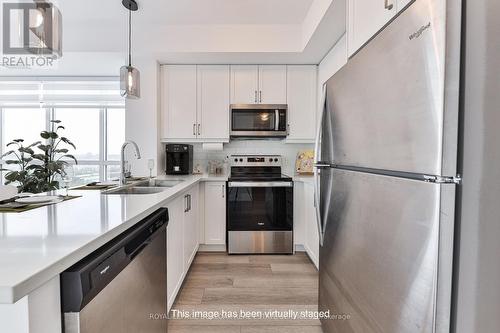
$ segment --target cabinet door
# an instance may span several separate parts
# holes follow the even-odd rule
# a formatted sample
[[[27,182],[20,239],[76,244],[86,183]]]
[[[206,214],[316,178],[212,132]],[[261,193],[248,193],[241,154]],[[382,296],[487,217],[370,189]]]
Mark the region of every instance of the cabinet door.
[[[182,254],[183,244],[183,239],[184,209],[185,205],[184,196],[180,196],[168,205],[169,215],[169,223],[167,227],[167,282],[168,304],[169,310],[173,303],[182,283],[184,271],[184,259]]]
[[[305,247],[306,238],[305,219],[305,208],[304,187],[303,183],[299,181],[294,181],[294,198],[293,213],[294,219],[293,223],[294,239],[294,245],[301,245]]]
[[[306,239],[305,247],[311,259],[318,269],[319,266],[319,237],[316,218],[316,213],[314,203],[314,186],[309,183],[305,183],[304,186],[305,208]]]
[[[205,244],[226,244],[226,182],[205,182]]]
[[[261,65],[259,68],[259,91],[258,102],[264,104],[286,104],[287,98],[287,73],[285,65]]]
[[[348,33],[349,43],[348,42],[349,56],[352,55],[371,38],[397,14],[397,0],[349,0],[349,29]]]
[[[230,94],[230,73],[229,66],[225,65],[205,65],[203,66],[198,66],[198,127],[197,129],[199,138],[206,139],[221,139],[229,142],[229,116]]]
[[[316,116],[317,110],[316,106],[317,94],[317,66],[287,66],[287,95],[288,113],[289,135],[286,140],[289,142],[313,142],[315,138],[316,120]]]
[[[162,139],[192,139],[196,138],[196,130],[195,128],[197,121],[196,117],[197,105],[196,99],[197,77],[196,65],[167,65],[162,67],[162,93],[161,97],[162,111]]]
[[[231,65],[231,104],[253,104],[258,103],[258,65]]]
[[[198,210],[199,192],[199,188],[197,184],[185,195],[185,199],[184,232],[184,270],[186,274],[188,270],[196,253],[198,246]]]
[[[397,8],[398,12],[403,10],[409,3],[413,1],[414,0],[397,0]]]

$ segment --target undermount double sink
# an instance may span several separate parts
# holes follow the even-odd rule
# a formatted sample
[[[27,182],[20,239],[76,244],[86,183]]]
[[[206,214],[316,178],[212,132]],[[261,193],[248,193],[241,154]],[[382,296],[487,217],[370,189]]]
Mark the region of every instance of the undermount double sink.
[[[126,185],[118,188],[113,189],[103,192],[105,194],[136,195],[140,195],[153,194],[162,192],[179,184],[185,180],[181,180],[173,179],[169,180],[153,179],[154,180],[149,180],[135,183],[130,185]]]

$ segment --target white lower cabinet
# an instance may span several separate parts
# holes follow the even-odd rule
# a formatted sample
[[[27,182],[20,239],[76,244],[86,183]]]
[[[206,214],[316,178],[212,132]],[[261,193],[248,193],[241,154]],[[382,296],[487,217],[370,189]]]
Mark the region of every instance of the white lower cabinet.
[[[199,184],[192,187],[178,197],[168,205],[169,213],[169,223],[167,229],[167,278],[168,310],[171,307],[174,301],[199,247],[198,236],[198,225]]]
[[[208,245],[224,245],[226,242],[226,182],[205,182],[205,206],[204,213],[205,227],[204,229],[205,239],[204,243]]]
[[[295,245],[302,245],[310,258],[317,268],[319,268],[319,237],[316,219],[316,213],[314,203],[314,187],[312,182],[295,182],[294,219],[294,239]]]
[[[304,211],[305,233],[305,241],[304,246],[306,251],[313,262],[319,269],[319,235],[317,226],[315,206],[314,205],[314,187],[312,183],[305,182],[304,185]]]
[[[171,307],[182,284],[184,271],[184,259],[183,252],[184,246],[183,227],[184,221],[185,199],[183,194],[168,205],[169,217],[169,221],[167,229],[167,284],[168,306],[168,310]]]
[[[198,249],[199,242],[198,241],[198,220],[199,216],[198,214],[199,192],[199,185],[195,185],[185,194],[186,206],[185,210],[184,219],[184,263],[185,271],[187,272]]]

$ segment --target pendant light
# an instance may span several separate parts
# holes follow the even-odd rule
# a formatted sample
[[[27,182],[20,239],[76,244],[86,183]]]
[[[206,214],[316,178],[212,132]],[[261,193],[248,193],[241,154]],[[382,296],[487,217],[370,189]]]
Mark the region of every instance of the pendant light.
[[[140,98],[140,73],[138,69],[132,66],[131,61],[131,13],[138,10],[138,3],[134,0],[122,0],[123,6],[129,11],[128,26],[128,66],[122,66],[120,70],[120,90],[121,96],[130,99],[136,99]]]

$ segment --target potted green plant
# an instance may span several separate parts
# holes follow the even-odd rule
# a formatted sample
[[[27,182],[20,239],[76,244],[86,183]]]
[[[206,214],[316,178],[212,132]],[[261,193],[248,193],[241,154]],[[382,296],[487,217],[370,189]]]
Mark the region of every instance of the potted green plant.
[[[41,153],[32,155],[33,159],[42,162],[40,163],[32,163],[27,168],[33,171],[33,173],[37,180],[37,192],[45,192],[59,189],[59,182],[58,178],[62,178],[64,175],[64,167],[69,164],[66,159],[72,159],[76,164],[78,163],[75,157],[67,152],[69,152],[69,146],[76,150],[76,146],[67,138],[59,135],[59,131],[65,129],[60,120],[51,120],[51,131],[42,131],[40,134],[41,138],[45,140],[45,144],[40,144],[36,147],[43,152]]]
[[[38,141],[25,147],[23,144],[24,140],[20,139],[13,140],[6,146],[16,146],[16,150],[11,150],[2,155],[2,157],[10,156],[15,158],[6,161],[6,165],[17,165],[19,170],[13,170],[1,169],[4,171],[8,171],[5,176],[6,184],[17,184],[19,192],[28,192],[37,193],[50,191],[59,189],[59,179],[64,177],[65,173],[64,168],[69,164],[68,160],[73,160],[76,165],[78,163],[76,159],[72,154],[68,154],[70,147],[76,150],[76,146],[65,136],[61,136],[59,132],[65,129],[60,120],[51,120],[51,131],[41,131],[40,136],[44,141]],[[33,149],[38,148],[41,152],[37,153]]]
[[[0,169],[2,171],[7,171],[5,178],[5,185],[13,184],[17,184],[18,190],[20,192],[37,192],[37,179],[29,168],[30,163],[34,160],[32,156],[36,153],[32,148],[42,143],[39,141],[24,147],[24,139],[16,139],[6,145],[9,147],[15,146],[15,149],[10,150],[3,154],[0,158],[11,156],[15,158],[6,161],[6,165],[16,165],[18,170]]]

